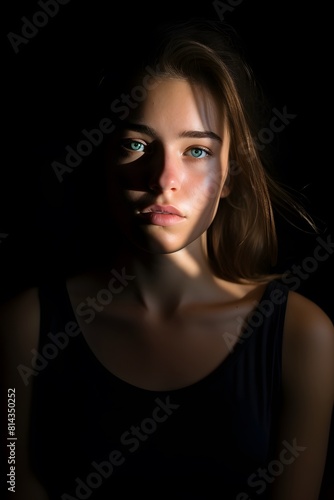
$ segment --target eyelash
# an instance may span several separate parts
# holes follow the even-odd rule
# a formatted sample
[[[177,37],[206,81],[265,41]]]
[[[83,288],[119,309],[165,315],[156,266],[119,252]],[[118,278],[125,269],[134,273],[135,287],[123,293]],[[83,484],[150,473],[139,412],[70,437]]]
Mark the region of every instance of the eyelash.
[[[203,158],[206,158],[208,156],[212,156],[212,152],[208,149],[203,147],[190,147],[186,152],[186,153],[190,151],[195,151],[193,150],[204,152],[206,154]],[[194,159],[202,159],[202,156],[201,158],[200,158],[193,156]]]
[[[148,154],[152,151],[149,150],[152,149],[152,145],[142,142],[138,140],[129,139],[125,139],[121,141],[121,146],[125,155],[140,153],[144,153]],[[212,156],[212,152],[207,148],[200,146],[192,146],[186,150],[185,154],[188,156],[187,153],[194,150],[203,152],[206,155],[203,157],[199,157],[193,156],[194,159],[202,159],[208,156]],[[144,149],[140,151],[138,150],[131,149],[132,144],[141,145]]]
[[[145,149],[149,149],[149,145],[143,142],[137,140],[129,139],[125,139],[121,141],[121,146],[123,150],[129,154],[132,153],[141,153],[145,151]],[[144,147],[144,150],[140,151],[131,149],[130,147],[132,144],[136,144],[140,145]]]

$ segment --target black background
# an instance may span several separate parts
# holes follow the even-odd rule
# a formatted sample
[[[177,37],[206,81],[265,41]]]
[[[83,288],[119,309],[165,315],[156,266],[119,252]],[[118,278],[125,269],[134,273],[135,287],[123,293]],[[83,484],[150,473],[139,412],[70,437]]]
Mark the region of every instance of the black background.
[[[3,20],[2,99],[2,160],[0,168],[0,295],[5,297],[31,284],[48,273],[56,273],[79,259],[95,238],[92,224],[78,209],[76,216],[70,215],[64,205],[71,199],[72,184],[81,167],[60,184],[50,163],[58,157],[64,163],[64,144],[75,145],[82,129],[91,125],[86,119],[90,101],[105,59],[111,60],[122,44],[131,44],[136,58],[136,40],[133,29],[143,24],[148,31],[155,22],[169,18],[180,19],[203,15],[222,21],[213,1],[198,1],[120,2],[71,0],[65,5],[59,5],[59,12],[25,44],[21,43],[16,54],[8,38],[9,31],[22,36],[23,16],[31,21],[35,13],[42,10],[37,1],[6,2],[2,7]],[[244,43],[249,61],[276,109],[282,111],[284,107],[297,117],[277,136],[277,164],[283,180],[305,198],[306,205],[323,229],[322,239],[334,238],[332,171],[331,98],[333,93],[330,76],[331,54],[331,13],[323,3],[306,7],[305,2],[284,2],[276,0],[221,1],[231,7],[223,13],[224,21],[236,28]],[[330,255],[301,281],[298,291],[314,300],[334,319],[332,282],[334,256]],[[312,258],[317,244],[316,235],[297,233],[291,227],[279,227],[280,239],[279,269],[283,270],[305,263],[305,259]],[[79,226],[83,229],[83,239],[75,246],[73,236]]]

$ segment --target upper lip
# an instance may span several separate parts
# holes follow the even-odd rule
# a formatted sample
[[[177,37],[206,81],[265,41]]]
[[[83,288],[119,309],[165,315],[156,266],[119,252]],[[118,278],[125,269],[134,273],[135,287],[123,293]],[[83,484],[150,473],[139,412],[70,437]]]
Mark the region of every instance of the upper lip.
[[[182,217],[184,217],[182,213],[176,208],[174,206],[166,205],[152,205],[140,210],[140,213],[162,213],[176,215]]]

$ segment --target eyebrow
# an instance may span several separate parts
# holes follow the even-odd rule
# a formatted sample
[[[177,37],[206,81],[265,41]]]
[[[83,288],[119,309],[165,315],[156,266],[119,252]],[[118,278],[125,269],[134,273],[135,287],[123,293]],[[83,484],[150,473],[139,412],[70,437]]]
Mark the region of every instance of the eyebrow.
[[[222,138],[212,131],[202,131],[192,130],[190,131],[184,131],[179,134],[181,138],[185,137],[186,138],[196,138],[200,139],[203,138],[207,138],[215,140],[222,144]],[[153,138],[158,138],[158,135],[156,131],[147,125],[129,122],[125,122],[124,125],[124,129],[130,130],[143,133]]]

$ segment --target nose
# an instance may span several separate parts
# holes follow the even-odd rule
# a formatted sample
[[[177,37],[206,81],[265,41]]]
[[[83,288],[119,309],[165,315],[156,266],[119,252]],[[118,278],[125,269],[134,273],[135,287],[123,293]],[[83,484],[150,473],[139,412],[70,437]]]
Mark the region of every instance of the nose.
[[[173,191],[178,191],[181,187],[183,175],[181,163],[178,153],[164,150],[166,151],[160,151],[156,156],[151,166],[149,178],[149,189],[156,192]]]

